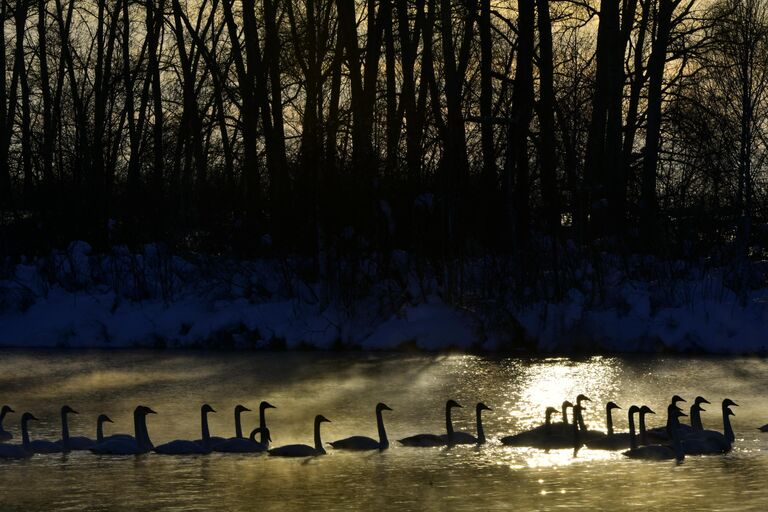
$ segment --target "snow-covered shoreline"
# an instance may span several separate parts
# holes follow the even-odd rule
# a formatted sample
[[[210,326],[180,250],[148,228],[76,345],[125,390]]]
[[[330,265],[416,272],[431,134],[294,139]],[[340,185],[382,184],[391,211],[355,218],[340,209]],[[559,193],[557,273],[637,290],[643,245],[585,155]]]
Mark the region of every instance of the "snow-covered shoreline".
[[[666,280],[634,279],[612,267],[604,276],[600,295],[593,292],[585,275],[584,285],[570,288],[560,301],[533,300],[522,305],[513,300],[484,302],[481,293],[469,293],[470,299],[447,301],[430,272],[417,273],[407,255],[396,252],[390,259],[397,275],[378,278],[374,263],[360,265],[359,289],[344,292],[337,285],[305,282],[289,260],[230,261],[186,258],[166,253],[153,244],[136,254],[120,247],[105,255],[96,255],[85,242],[75,242],[66,250],[47,257],[6,264],[0,282],[0,347],[37,347],[108,348],[112,347],[299,348],[383,350],[411,349],[436,350],[450,349],[486,351],[525,350],[545,353],[577,351],[592,352],[689,352],[719,354],[768,354],[768,286],[751,286],[748,292],[736,293],[728,287],[725,270],[691,271]]]

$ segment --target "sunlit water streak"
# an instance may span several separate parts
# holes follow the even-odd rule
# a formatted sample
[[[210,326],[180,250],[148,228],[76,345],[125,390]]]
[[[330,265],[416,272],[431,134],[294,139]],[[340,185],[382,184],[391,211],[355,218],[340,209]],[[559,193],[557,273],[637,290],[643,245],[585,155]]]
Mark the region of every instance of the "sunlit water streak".
[[[199,438],[199,405],[209,401],[219,412],[210,416],[213,435],[233,436],[232,410],[238,402],[256,409],[263,398],[279,407],[267,413],[275,444],[312,443],[312,417],[321,412],[334,422],[322,426],[325,441],[357,434],[376,436],[373,407],[380,400],[395,409],[384,417],[391,440],[422,432],[443,433],[445,399],[454,398],[466,407],[454,411],[455,429],[474,433],[474,404],[481,400],[495,410],[483,414],[488,443],[485,447],[460,446],[450,450],[394,447],[383,453],[348,453],[329,451],[329,456],[308,460],[282,460],[259,455],[215,454],[182,458],[151,455],[136,457],[108,457],[79,452],[63,455],[38,455],[27,461],[0,461],[0,511],[25,510],[303,510],[478,510],[631,509],[768,510],[768,436],[754,429],[768,421],[765,359],[663,358],[508,359],[467,356],[302,353],[106,352],[54,352],[0,351],[0,402],[34,412],[42,421],[31,425],[33,438],[60,438],[59,407],[66,402],[82,413],[71,420],[72,434],[93,436],[95,417],[104,411],[116,421],[107,432],[131,432],[131,411],[138,402],[151,406],[160,414],[149,417],[149,429],[155,444],[178,438]],[[541,423],[544,408],[575,397],[580,392],[593,398],[584,414],[589,427],[604,429],[604,403],[612,399],[625,408],[613,414],[617,430],[627,429],[626,410],[631,403],[645,403],[661,414],[650,418],[652,425],[663,424],[666,403],[674,392],[691,399],[698,393],[717,403],[726,395],[742,405],[735,409],[736,450],[726,456],[690,457],[682,464],[626,460],[620,453],[582,449],[574,459],[572,450],[544,451],[500,446],[497,438]],[[718,405],[702,416],[707,427],[722,429]],[[243,414],[246,433],[258,423],[256,412]],[[7,417],[5,426],[18,437],[18,414]]]

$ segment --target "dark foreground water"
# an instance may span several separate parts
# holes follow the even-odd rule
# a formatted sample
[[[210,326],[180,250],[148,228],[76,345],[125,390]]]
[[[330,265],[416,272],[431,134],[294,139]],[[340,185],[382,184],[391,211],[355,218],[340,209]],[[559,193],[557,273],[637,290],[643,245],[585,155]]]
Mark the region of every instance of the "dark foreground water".
[[[312,418],[320,412],[333,421],[322,428],[325,442],[356,434],[376,437],[373,405],[382,400],[395,410],[384,414],[390,439],[426,432],[443,433],[445,399],[454,398],[466,407],[454,411],[455,428],[474,432],[474,404],[481,400],[494,409],[483,416],[489,443],[482,447],[406,448],[396,445],[382,453],[344,453],[330,450],[327,456],[304,460],[270,458],[263,455],[241,455],[105,457],[77,451],[66,455],[37,455],[28,461],[0,461],[0,510],[132,510],[522,510],[584,509],[649,510],[768,510],[768,436],[755,428],[768,422],[768,361],[749,358],[666,358],[508,359],[458,355],[451,356],[387,354],[149,352],[145,351],[77,352],[0,351],[0,403],[10,403],[19,413],[6,417],[5,426],[17,437],[20,412],[30,410],[43,421],[31,424],[32,438],[60,438],[59,407],[66,402],[81,413],[69,422],[74,435],[94,436],[96,415],[107,412],[115,422],[107,431],[132,432],[131,410],[139,403],[151,406],[159,415],[149,417],[149,432],[155,444],[178,438],[199,439],[199,406],[206,401],[220,412],[210,416],[213,435],[233,436],[232,409],[240,402],[255,410],[262,399],[279,407],[267,413],[274,444],[312,443]],[[676,392],[689,399],[700,393],[714,403],[703,417],[706,428],[723,429],[717,402],[728,396],[742,405],[735,409],[736,449],[726,456],[688,457],[683,464],[626,460],[619,452],[581,450],[575,459],[571,450],[544,451],[502,447],[496,438],[540,423],[544,408],[583,392],[594,400],[585,413],[590,428],[604,428],[603,404],[612,399],[625,408],[616,415],[617,430],[627,429],[626,410],[631,403],[647,404],[660,414],[650,422],[661,425],[669,397]],[[246,432],[258,423],[257,412],[242,415]]]

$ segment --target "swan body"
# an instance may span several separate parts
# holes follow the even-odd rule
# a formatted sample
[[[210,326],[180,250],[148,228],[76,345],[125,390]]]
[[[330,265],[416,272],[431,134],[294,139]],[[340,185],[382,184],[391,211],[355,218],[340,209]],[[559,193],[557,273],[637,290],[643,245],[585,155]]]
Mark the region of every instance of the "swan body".
[[[481,414],[483,410],[493,410],[481,402],[479,402],[476,407],[476,419],[477,437],[467,432],[454,432],[452,444],[485,444],[486,440],[482,423]],[[448,443],[448,434],[440,436]]]
[[[590,449],[611,450],[628,449],[631,445],[631,433],[616,433],[613,428],[612,413],[612,409],[621,409],[618,405],[613,402],[606,403],[606,417],[607,433],[603,436],[595,436],[585,441],[585,445]],[[633,419],[633,415],[641,410],[636,406],[631,406],[628,410],[628,418],[631,429],[634,429]]]
[[[201,408],[201,422],[202,438],[200,441],[184,440],[176,440],[157,446],[152,450],[156,453],[166,455],[183,455],[206,454],[212,452],[211,443],[211,439],[209,431],[207,416],[210,412],[216,412],[210,405],[204,404]]]
[[[529,446],[527,444],[535,441],[540,438],[547,437],[553,435],[555,430],[554,426],[551,421],[551,416],[559,411],[553,407],[547,407],[545,414],[545,423],[526,431],[500,438],[501,443],[508,446]],[[564,405],[563,410],[565,422],[567,423],[567,418],[566,409]]]
[[[250,434],[249,438],[238,437],[229,439],[222,442],[213,447],[213,451],[225,453],[260,453],[268,450],[268,444],[263,444],[255,440],[257,434],[261,432],[261,428],[255,428]],[[269,432],[267,432],[267,438],[270,442]]]
[[[13,439],[13,435],[8,431],[4,430],[3,425],[3,420],[7,414],[15,412],[11,407],[7,405],[3,405],[0,411],[0,443],[4,443]]]
[[[98,454],[121,455],[136,455],[148,453],[152,448],[152,444],[147,431],[146,422],[146,416],[149,414],[157,414],[151,408],[139,405],[134,411],[134,426],[135,436],[128,436],[120,433],[119,438],[115,436],[105,437],[103,441],[90,448],[91,452]]]
[[[446,421],[446,437],[440,435],[432,434],[419,434],[398,440],[398,442],[404,446],[415,447],[432,447],[450,445],[454,444],[453,439],[454,434],[451,417],[451,409],[455,407],[463,407],[453,400],[448,400],[446,403],[445,413]]]
[[[61,408],[62,430],[62,439],[56,442],[62,446],[63,451],[82,450],[88,450],[97,444],[94,440],[83,436],[69,436],[68,419],[67,414],[80,414],[70,407],[66,405]]]
[[[673,403],[668,406],[668,418],[671,418],[670,427],[671,436],[673,440],[672,446],[655,444],[653,445],[637,446],[637,441],[634,432],[634,425],[631,423],[632,441],[632,448],[622,453],[629,458],[649,460],[666,460],[675,459],[679,461],[683,461],[685,454],[680,439],[679,432],[676,427],[679,422],[678,418],[686,415]]]
[[[31,448],[28,432],[28,421],[38,419],[29,412],[25,412],[22,416],[21,421],[22,445],[0,444],[0,459],[21,459],[31,457],[34,453]]]
[[[389,443],[383,421],[382,414],[383,410],[391,411],[392,409],[383,403],[377,403],[375,410],[379,440],[364,436],[354,436],[329,443],[335,449],[362,451],[369,450],[383,450],[389,448]]]
[[[269,456],[294,457],[306,457],[323,455],[327,454],[322,445],[320,433],[320,427],[321,423],[331,421],[321,415],[316,415],[314,423],[314,439],[315,443],[314,447],[308,445],[298,444],[288,445],[268,450]],[[262,431],[262,436],[265,434]]]
[[[767,424],[760,427],[757,429],[761,431],[764,432],[768,432],[768,424]]]
[[[229,440],[236,439],[245,439],[242,433],[241,418],[241,412],[248,412],[252,411],[243,405],[237,404],[234,410],[235,438],[225,438],[218,436],[210,436],[209,440],[211,447],[215,447],[220,444]],[[203,440],[199,439],[194,441],[200,445]]]

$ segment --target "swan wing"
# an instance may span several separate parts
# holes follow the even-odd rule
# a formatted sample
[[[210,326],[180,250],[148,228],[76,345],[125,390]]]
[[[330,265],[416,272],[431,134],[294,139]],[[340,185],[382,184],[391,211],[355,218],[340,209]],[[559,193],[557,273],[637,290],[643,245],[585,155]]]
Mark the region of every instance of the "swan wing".
[[[208,453],[211,451],[205,449],[202,445],[194,441],[184,440],[176,440],[154,447],[153,451],[158,454],[171,455],[187,455]]]
[[[408,437],[398,440],[403,446],[418,447],[429,447],[446,446],[446,441],[441,436],[432,434],[420,434]]]
[[[313,456],[317,454],[315,448],[308,445],[298,444],[293,445],[288,445],[268,450],[269,456],[296,457],[302,457]]]
[[[255,453],[267,451],[267,447],[257,442],[251,441],[250,439],[240,438],[230,438],[214,446],[213,451],[228,453]]]
[[[35,440],[30,442],[30,450],[34,453],[42,454],[55,453],[61,453],[65,451],[63,445],[58,442],[54,442],[45,440]]]
[[[90,449],[91,452],[96,454],[111,455],[135,455],[145,453],[140,448],[134,439],[113,439],[97,444]]]
[[[17,459],[30,457],[32,454],[32,452],[27,452],[22,445],[18,445],[2,444],[0,447],[0,459]]]
[[[334,449],[351,450],[374,450],[380,448],[380,443],[372,438],[363,436],[354,436],[329,443]]]
[[[477,444],[477,438],[469,433],[463,432],[454,432],[452,440],[452,444]],[[440,436],[444,443],[448,444],[449,437],[446,433]]]

